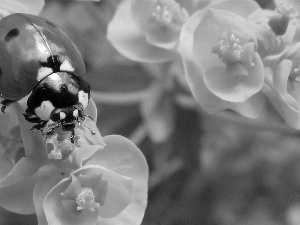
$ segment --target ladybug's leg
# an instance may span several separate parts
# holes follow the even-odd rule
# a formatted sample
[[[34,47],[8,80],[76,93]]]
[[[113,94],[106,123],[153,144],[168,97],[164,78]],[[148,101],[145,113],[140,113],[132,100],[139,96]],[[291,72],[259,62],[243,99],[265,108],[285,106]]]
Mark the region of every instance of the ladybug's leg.
[[[5,99],[1,101],[2,106],[1,109],[2,112],[5,113],[5,109],[11,104],[14,102],[15,102],[15,100],[11,100]]]
[[[92,133],[90,134],[95,135],[96,134],[92,129],[87,126],[83,124],[81,125],[85,127]]]
[[[79,110],[78,108],[78,115],[79,113],[78,122],[82,123],[81,122],[83,121],[87,118],[89,118],[93,121],[94,120],[92,116],[88,115],[85,115],[83,111],[82,106]],[[91,134],[93,135],[97,134],[87,126],[83,124],[81,125],[83,126],[90,130]]]
[[[49,127],[45,130],[42,131],[43,136],[44,135],[48,135],[52,133],[54,129],[59,128],[57,127],[62,127],[62,124],[61,123],[57,123],[56,125]]]
[[[27,110],[24,112],[23,111],[23,115],[25,119],[29,122],[34,123],[41,123],[45,122],[45,121],[41,119],[34,114],[30,112]]]
[[[29,122],[34,123],[39,123],[35,125],[29,130],[34,130],[34,129],[38,130],[42,130],[46,125],[48,121],[43,120],[38,117],[34,114],[28,109],[26,109],[23,113],[24,118]]]
[[[71,131],[71,136],[70,137],[72,145],[73,144],[75,143],[74,139],[75,137],[75,131],[73,128]]]
[[[43,129],[46,125],[48,121],[44,121],[38,124],[33,126],[30,130],[35,130],[33,129],[39,130]]]
[[[92,116],[88,115],[86,115],[84,114],[84,110],[82,104],[80,103],[74,107],[76,108],[74,109],[78,110],[77,113],[78,115],[77,116],[78,120],[84,121],[86,117],[91,118],[89,119],[94,120]]]

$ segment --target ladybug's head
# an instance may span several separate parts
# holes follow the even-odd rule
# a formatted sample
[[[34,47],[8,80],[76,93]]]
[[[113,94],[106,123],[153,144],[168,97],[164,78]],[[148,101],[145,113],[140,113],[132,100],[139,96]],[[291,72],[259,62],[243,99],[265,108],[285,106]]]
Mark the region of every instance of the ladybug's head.
[[[46,129],[41,130],[43,135],[52,135],[54,130],[59,127],[64,131],[71,131],[71,139],[72,143],[74,143],[74,139],[75,133],[74,129],[76,128],[77,124],[80,124],[84,126],[90,130],[93,135],[96,134],[90,128],[83,124],[82,123],[85,119],[87,117],[93,120],[92,116],[86,115],[85,115],[83,110],[83,106],[79,103],[79,104],[68,107],[61,109],[56,109],[51,113],[50,120],[54,122],[54,124],[50,124]]]
[[[27,102],[27,108],[24,113],[25,119],[33,123],[39,123],[32,128],[34,129],[41,130],[44,135],[52,133],[54,129],[60,127],[65,131],[69,131],[74,132],[74,128],[85,119],[84,110],[87,106],[90,98],[90,89],[89,84],[79,77],[70,72],[64,71],[60,71],[51,74],[44,78],[35,86],[30,95]],[[49,126],[45,129],[44,129],[48,123]]]
[[[50,75],[41,80],[38,84],[33,90],[27,101],[27,111],[44,121],[51,119],[57,121],[61,116],[61,118],[65,116],[71,119],[70,117],[73,113],[72,106],[79,106],[83,109],[87,107],[89,101],[90,95],[90,88],[87,82],[83,80],[75,75],[69,72],[57,72]],[[61,111],[61,115],[57,114]],[[76,115],[77,111],[74,112]]]
[[[79,103],[79,104],[64,108],[60,109],[56,109],[52,111],[50,118],[53,122],[57,122],[64,121],[65,123],[69,123],[73,121],[74,121],[75,118],[80,118],[84,116],[83,110],[83,106]]]
[[[76,124],[79,122],[83,121],[85,118],[85,117],[82,105],[79,103],[78,105],[74,105],[66,108],[60,109],[56,109],[52,111],[50,118],[52,121],[57,123],[61,126],[64,131],[70,131],[75,128]]]

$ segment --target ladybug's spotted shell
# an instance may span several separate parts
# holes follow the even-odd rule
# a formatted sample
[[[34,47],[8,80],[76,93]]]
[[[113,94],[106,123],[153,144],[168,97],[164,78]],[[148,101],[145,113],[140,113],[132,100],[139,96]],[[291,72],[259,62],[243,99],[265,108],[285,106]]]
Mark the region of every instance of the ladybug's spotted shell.
[[[60,71],[60,64],[67,62],[72,73],[84,79],[85,73],[85,68],[83,60],[78,50],[71,40],[67,36],[58,26],[43,18],[27,14],[18,13],[7,16],[0,20],[0,94],[2,98],[13,100],[19,100],[29,94],[38,83],[41,78],[38,74],[41,69],[47,68],[51,71],[52,67],[54,72]]]

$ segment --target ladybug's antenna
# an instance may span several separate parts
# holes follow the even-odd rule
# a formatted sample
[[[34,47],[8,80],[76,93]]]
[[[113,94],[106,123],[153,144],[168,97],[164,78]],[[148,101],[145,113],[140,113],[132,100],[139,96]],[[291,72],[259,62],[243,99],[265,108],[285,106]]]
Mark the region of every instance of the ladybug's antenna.
[[[84,124],[82,124],[83,126],[90,130],[91,134],[94,135],[96,134],[93,130]],[[83,115],[84,118],[86,118],[86,117],[92,120],[93,121],[94,121],[93,117],[89,115]]]
[[[48,129],[42,130],[41,131],[42,135],[46,135],[50,133],[55,129],[62,126],[62,124],[60,123],[58,123],[53,126],[46,128]]]
[[[86,117],[92,120],[93,121],[94,121],[93,117],[89,115],[83,115],[83,117]]]
[[[81,124],[88,129],[91,133],[93,135],[97,134],[90,128],[84,124]]]

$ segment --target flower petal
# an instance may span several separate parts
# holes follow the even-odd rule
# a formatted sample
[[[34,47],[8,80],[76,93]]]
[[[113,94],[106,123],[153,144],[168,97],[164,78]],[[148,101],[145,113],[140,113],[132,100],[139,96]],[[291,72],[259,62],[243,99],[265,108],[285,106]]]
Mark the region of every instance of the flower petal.
[[[32,159],[27,157],[22,157],[12,169],[0,182],[0,188],[1,188],[12,185],[30,178],[32,176],[36,173],[43,163],[43,162],[35,160]]]
[[[293,63],[290,59],[283,59],[282,61],[278,62],[273,78],[274,86],[280,95],[287,95],[288,93],[288,80],[292,69]],[[288,100],[287,102],[289,102]]]
[[[194,58],[193,54],[194,34],[195,31],[199,23],[203,18],[205,16],[206,10],[199,10],[190,17],[188,21],[184,24],[181,31],[180,38],[179,42],[180,44],[178,49],[182,56],[183,55],[185,59],[186,58],[192,59]]]
[[[144,27],[147,41],[152,44],[159,47],[167,49],[174,49],[177,45],[181,28],[184,23],[188,18],[188,12],[184,9],[182,9],[180,4],[175,1],[158,1],[153,3],[155,4],[151,8],[150,14],[146,24],[144,24],[142,30]],[[157,6],[158,8],[158,16],[156,14]],[[161,17],[162,10],[165,15]],[[140,2],[140,0],[139,0],[135,2]],[[156,15],[159,18],[155,18]],[[149,2],[149,0],[146,1]],[[131,10],[134,11],[134,9]]]
[[[291,70],[293,64],[291,60],[287,59],[283,59],[278,65],[274,71],[274,75],[273,77],[274,83],[274,87],[270,86],[265,86],[264,90],[274,106],[279,113],[288,125],[296,129],[300,129],[300,107],[294,96],[291,95],[288,91],[288,81]]]
[[[193,95],[202,108],[209,113],[216,113],[221,111],[225,109],[225,101],[219,98],[210,91],[208,89],[204,83],[203,78],[203,74],[196,62],[191,59],[183,57],[183,61],[185,73],[188,83]]]
[[[25,1],[21,0],[2,0],[1,2],[0,11],[3,11],[7,13],[3,16],[6,16],[13,13],[28,13],[32,14],[37,15],[41,12],[44,6],[45,2],[44,0],[29,0]]]
[[[177,44],[177,42],[179,38],[180,29],[179,28],[175,28],[171,26],[165,26],[167,27],[161,26],[152,26],[154,27],[149,27],[149,29],[146,35],[146,38],[148,42],[156,46],[161,48],[170,49],[170,50],[175,48]]]
[[[130,59],[137,61],[144,62],[162,62],[169,61],[173,59],[178,55],[174,51],[166,50],[152,45],[147,42],[145,35],[136,22],[132,17],[131,6],[131,1],[126,0],[121,2],[117,9],[115,14],[113,18],[109,24],[107,30],[107,38],[116,49],[122,54]]]
[[[296,6],[299,5],[299,1],[297,0],[274,0],[274,1],[277,6],[281,4],[285,4],[287,6],[293,5],[292,4]]]
[[[153,11],[154,11],[157,4],[157,0],[132,0],[130,3],[130,12],[132,15],[132,17],[136,22],[142,30],[145,29],[149,21],[149,20],[152,16]]]
[[[195,61],[187,57],[183,57],[183,62],[186,76],[188,83],[193,95],[202,108],[209,113],[218,113],[226,109],[230,109],[246,117],[251,118],[255,118],[259,117],[259,116],[262,111],[264,106],[264,102],[263,98],[261,94],[256,94],[242,103],[233,103],[224,101],[212,93],[206,86],[203,80],[203,76],[201,70]]]
[[[50,225],[56,225],[81,224],[95,224],[98,214],[102,217],[113,217],[117,215],[131,202],[132,186],[132,180],[129,178],[116,173],[100,166],[85,166],[73,172],[73,175],[78,176],[81,174],[102,174],[102,178],[108,182],[108,187],[104,206],[100,205],[99,208],[94,211],[88,210],[90,209],[77,210],[76,205],[76,200],[69,199],[67,202],[61,194],[67,189],[71,182],[69,178],[63,180],[54,187],[51,190],[47,195],[44,202],[44,207],[47,220]],[[97,192],[93,194],[97,197]]]
[[[173,103],[170,95],[167,95],[162,89],[161,85],[153,85],[150,95],[143,101],[141,107],[142,115],[147,127],[150,138],[156,143],[161,143],[165,141],[169,138],[172,133],[174,129],[174,116]]]
[[[23,113],[25,105],[27,105],[26,101],[26,98],[19,102],[16,102],[13,106],[15,110],[20,124],[21,130],[22,139],[24,143],[25,152],[26,156],[32,157],[39,160],[43,160],[47,159],[47,155],[46,146],[45,140],[39,131],[34,131],[30,132],[30,130],[32,126],[33,125],[24,119]]]
[[[95,120],[93,121],[97,121],[97,108],[95,104],[95,103],[92,98],[90,98],[89,103],[85,110],[85,114],[90,116]]]
[[[204,17],[202,13],[197,13],[191,17],[195,17],[199,20],[190,20],[194,23],[195,22],[199,24],[195,28],[193,35],[194,35],[193,46],[193,54],[196,58],[197,62],[203,69],[205,71],[211,68],[218,66],[223,63],[220,58],[218,54],[212,53],[212,50],[218,43],[222,34],[228,32],[235,34],[238,34],[239,38],[243,43],[243,41],[248,42],[249,40],[256,43],[256,35],[250,23],[243,18],[235,14],[225,11],[214,9],[210,9],[206,11]]]
[[[18,125],[18,119],[17,119],[15,111],[11,108],[13,107],[8,107],[5,111],[5,113],[0,112],[0,121],[1,125],[0,130],[0,134],[4,136],[7,136],[11,129],[12,128]]]
[[[268,86],[265,86],[264,89],[263,89],[266,94],[270,100],[277,111],[287,124],[291,127],[299,130],[300,128],[300,110],[299,106],[298,108],[291,107],[291,105],[283,100],[276,92]]]
[[[62,177],[60,176],[54,176],[48,177],[50,176],[45,176],[37,181],[34,187],[33,192],[33,199],[36,213],[39,225],[48,225],[44,211],[43,204],[45,198],[48,192],[60,181]]]
[[[43,206],[47,221],[49,225],[83,225],[81,224],[90,225],[94,225],[97,219],[98,215],[97,211],[92,212],[91,210],[78,211],[76,208],[76,204],[75,200],[63,203],[62,201],[64,197],[61,195],[67,188],[71,182],[71,178],[66,178],[61,181],[50,190],[46,196],[44,202]]]
[[[1,180],[11,171],[13,167],[13,163],[11,161],[9,157],[6,153],[2,146],[1,145],[0,143],[0,180]]]
[[[231,1],[225,0],[221,0],[217,1],[214,1],[206,7],[223,10],[227,11],[232,12],[240,16],[245,18],[256,10],[261,8],[260,7],[255,1],[247,0],[229,0]]]
[[[35,213],[35,211],[32,194],[33,196],[33,190],[35,182],[35,179],[31,178],[29,178],[21,181],[12,185],[1,188],[0,189],[0,206],[4,208],[9,211],[21,214],[31,214]]]
[[[257,119],[261,117],[265,111],[266,102],[264,101],[266,100],[264,95],[260,92],[259,92],[255,94],[242,103],[228,103],[229,108],[234,111],[245,117],[253,119]]]
[[[97,145],[86,145],[88,146],[83,146],[76,149],[71,153],[71,156],[75,158],[76,164],[78,167],[82,167],[83,162],[91,158],[96,152],[101,150],[105,146]]]
[[[232,69],[225,65],[211,68],[205,72],[204,77],[204,82],[210,91],[217,96],[222,99],[226,101],[233,102],[243,102],[256,93],[261,89],[263,84],[264,78],[264,69],[262,61],[258,53],[254,53],[253,62],[254,65],[246,66],[240,66],[244,69],[242,70],[238,67],[232,68]],[[241,73],[246,72],[246,75]],[[239,65],[237,62],[235,65]]]
[[[102,174],[102,180],[107,181],[108,183],[108,187],[104,206],[100,205],[98,209],[100,218],[111,218],[117,216],[121,212],[130,204],[132,197],[132,188],[133,182],[131,178],[121,175],[105,168],[100,166],[94,165],[88,165],[90,166],[85,166],[81,168],[74,172],[75,175],[83,172],[86,174]],[[94,194],[97,195],[97,193]]]
[[[83,124],[86,125],[82,128],[84,128],[84,137],[88,139],[94,145],[98,145],[105,146],[105,142],[104,142],[102,137],[99,131],[95,122],[96,121],[94,121],[90,119],[86,119]]]
[[[100,165],[106,168],[122,175],[128,177],[132,178],[133,182],[132,199],[130,205],[125,208],[120,214],[113,218],[107,219],[99,218],[97,224],[106,225],[116,224],[121,225],[140,225],[144,216],[145,210],[147,203],[148,170],[148,166],[144,156],[140,150],[129,140],[121,136],[115,135],[110,135],[103,138],[106,145],[103,150],[99,151],[88,161],[86,165]]]
[[[61,195],[66,198],[71,199],[72,199],[73,197],[74,201],[80,192],[82,188],[82,187],[79,181],[78,182],[78,178],[73,175],[71,175],[71,182],[70,184]]]
[[[298,103],[294,97],[289,93],[288,92],[289,75],[290,75],[292,67],[293,64],[291,60],[287,59],[284,59],[280,62],[279,62],[273,77],[275,91],[277,92],[284,103],[290,108],[297,111],[300,110],[300,107]]]

